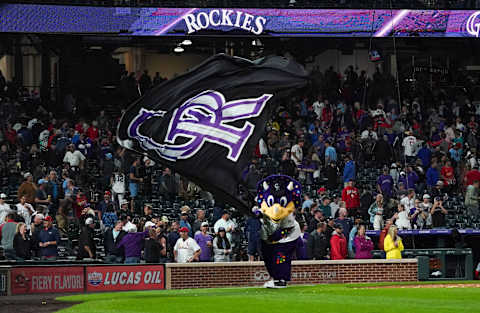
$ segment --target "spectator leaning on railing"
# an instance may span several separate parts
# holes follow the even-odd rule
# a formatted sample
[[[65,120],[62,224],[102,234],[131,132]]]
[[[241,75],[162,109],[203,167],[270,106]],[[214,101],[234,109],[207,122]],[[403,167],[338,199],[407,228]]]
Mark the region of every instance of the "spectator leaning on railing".
[[[95,236],[94,232],[95,224],[93,218],[89,217],[85,221],[85,225],[83,226],[80,234],[79,243],[79,248],[78,259],[82,259],[86,258],[95,259],[96,257],[96,246],[94,238]]]
[[[60,236],[59,232],[53,225],[53,218],[50,216],[46,216],[43,223],[44,228],[40,231],[39,236],[39,241],[40,253],[43,260],[54,261],[58,258],[58,252],[57,248],[60,241]]]
[[[123,263],[125,258],[125,254],[123,248],[118,248],[117,245],[127,233],[122,230],[123,225],[122,221],[118,220],[115,224],[114,228],[105,230],[107,231],[104,234],[104,250],[106,255],[104,259],[105,263]]]
[[[174,260],[178,263],[187,263],[197,261],[199,261],[199,257],[201,253],[201,249],[194,239],[188,236],[189,231],[187,227],[183,227],[179,229],[180,237],[173,248],[174,256]]]
[[[401,253],[404,249],[403,243],[401,238],[398,235],[398,230],[396,226],[393,225],[389,227],[388,232],[384,240],[383,247],[384,245],[384,250],[386,253],[386,259],[401,259],[402,257]]]
[[[201,249],[201,253],[199,257],[199,261],[202,262],[207,262],[211,261],[212,257],[212,240],[213,242],[212,236],[207,233],[209,225],[208,222],[203,222],[201,225],[200,231],[196,232],[194,238],[197,243]]]
[[[137,227],[131,227],[128,232],[117,245],[118,250],[119,249],[123,248],[125,256],[125,264],[133,264],[140,263],[141,253],[143,249],[144,239],[149,236],[148,230],[144,232],[137,232]]]
[[[355,254],[355,258],[358,259],[371,259],[372,257],[371,251],[373,250],[374,246],[374,245],[371,239],[365,234],[366,230],[365,225],[359,225],[357,233],[354,240]]]
[[[231,260],[232,248],[231,244],[226,235],[226,230],[222,227],[221,226],[218,230],[218,234],[217,235],[214,239],[213,241],[214,259],[215,262],[230,262]]]
[[[6,219],[6,223],[0,226],[1,244],[2,248],[4,249],[4,253],[6,258],[11,260],[15,259],[15,252],[13,244],[14,244],[14,239],[16,232],[16,227],[17,223],[14,221],[15,215],[14,213],[9,213]]]
[[[13,243],[13,248],[14,246],[17,261],[31,260],[31,254],[32,242],[30,237],[25,223],[18,223],[16,226],[16,232]]]
[[[347,241],[343,233],[343,228],[341,224],[335,224],[334,228],[334,232],[332,234],[330,241],[330,258],[333,260],[337,260],[346,259],[347,257]]]
[[[317,229],[311,232],[309,237],[307,241],[307,255],[309,259],[316,260],[324,260],[328,258],[328,249],[329,245],[326,234],[327,228],[326,223],[322,222],[317,224]]]

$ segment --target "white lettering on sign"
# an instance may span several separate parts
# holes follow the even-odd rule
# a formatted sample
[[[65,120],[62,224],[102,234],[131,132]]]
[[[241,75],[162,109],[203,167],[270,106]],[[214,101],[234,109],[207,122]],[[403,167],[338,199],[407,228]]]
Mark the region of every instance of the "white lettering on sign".
[[[299,279],[299,280],[303,279],[316,278],[320,280],[332,280],[336,279],[338,273],[334,272],[319,272],[309,271],[299,272],[293,271],[291,275],[292,280],[293,279]],[[258,271],[254,273],[253,278],[256,281],[266,281],[270,279],[270,275],[265,271]]]
[[[338,273],[334,272],[292,272],[292,276],[291,274],[292,279],[300,279],[317,278],[321,280],[332,280],[336,278]]]
[[[205,12],[200,12],[197,14],[188,14],[183,17],[187,27],[188,33],[189,34],[205,29],[209,28],[210,26],[214,27],[225,26],[239,28],[257,35],[262,34],[267,21],[266,17],[260,16],[256,16],[237,10],[236,11],[225,9],[213,9],[208,14]]]
[[[265,271],[258,271],[254,273],[254,280],[257,281],[266,281],[270,279],[270,275]]]
[[[45,290],[52,289],[52,276],[33,276],[32,279],[32,291],[37,290]]]
[[[144,284],[161,284],[162,280],[161,279],[161,273],[160,271],[156,271],[152,272],[151,271],[147,271],[144,276]]]
[[[75,289],[82,288],[83,286],[83,280],[81,275],[65,275],[63,276],[59,275],[55,275],[54,278],[54,288],[57,289]]]
[[[142,272],[107,272],[105,276],[105,279],[103,283],[105,286],[112,285],[110,286],[121,285],[138,285],[142,280]]]
[[[466,29],[467,33],[473,36],[478,37],[480,32],[480,24],[477,20],[477,16],[479,16],[480,15],[480,11],[476,11],[478,12],[473,13],[468,19],[466,23]]]

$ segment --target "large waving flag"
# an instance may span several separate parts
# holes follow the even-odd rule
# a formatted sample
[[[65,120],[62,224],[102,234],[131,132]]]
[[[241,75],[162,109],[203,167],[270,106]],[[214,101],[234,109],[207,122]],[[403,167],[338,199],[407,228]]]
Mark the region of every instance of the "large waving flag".
[[[288,96],[292,90],[304,87],[308,82],[307,74],[303,67],[293,61],[277,56],[267,57],[253,62],[245,59],[221,54],[212,57],[190,71],[160,85],[131,105],[121,119],[118,129],[118,140],[121,145],[151,158],[173,169],[178,173],[214,194],[217,199],[231,204],[241,209],[246,209],[249,205],[247,198],[240,191],[242,173],[251,160],[255,147],[265,130],[265,125],[277,101]]]

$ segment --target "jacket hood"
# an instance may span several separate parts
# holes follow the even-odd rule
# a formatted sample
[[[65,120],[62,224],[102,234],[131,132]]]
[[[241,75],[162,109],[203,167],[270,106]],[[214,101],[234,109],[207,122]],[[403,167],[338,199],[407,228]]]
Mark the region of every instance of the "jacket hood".
[[[335,230],[332,232],[332,236],[336,236],[343,237],[343,234],[338,234]]]

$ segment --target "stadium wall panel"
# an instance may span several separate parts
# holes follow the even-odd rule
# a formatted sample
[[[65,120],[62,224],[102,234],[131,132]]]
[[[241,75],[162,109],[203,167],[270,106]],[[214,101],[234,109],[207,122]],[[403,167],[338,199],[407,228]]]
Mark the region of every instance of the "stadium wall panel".
[[[417,259],[402,259],[400,260],[363,260],[309,261],[294,261],[292,267],[292,284],[352,283],[365,282],[400,282],[417,281]],[[232,263],[208,263],[166,264],[166,289],[206,288],[251,286],[260,286],[270,278],[262,262],[234,262]]]

